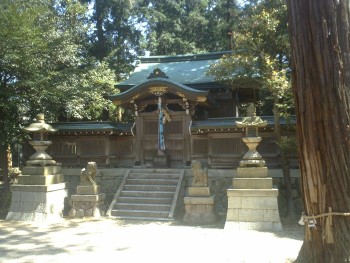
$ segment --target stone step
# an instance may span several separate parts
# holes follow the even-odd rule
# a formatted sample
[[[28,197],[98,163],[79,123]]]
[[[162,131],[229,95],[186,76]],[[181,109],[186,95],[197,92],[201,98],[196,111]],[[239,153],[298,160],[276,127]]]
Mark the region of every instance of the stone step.
[[[167,211],[169,214],[171,207],[171,205],[167,204],[153,204],[135,203],[117,203],[114,207],[115,210],[135,210],[154,211]]]
[[[159,169],[155,168],[143,168],[141,169],[134,169],[130,170],[130,173],[146,173],[155,174],[159,173],[174,174],[179,174],[179,170],[177,169],[167,169],[163,168]]]
[[[137,197],[154,197],[169,198],[173,198],[174,196],[174,192],[164,191],[130,191],[122,190],[120,196]]]
[[[178,170],[164,169],[142,169],[138,170],[131,170],[129,173],[122,190],[117,198],[110,214],[115,217],[123,219],[148,220],[172,220],[169,216],[172,209],[173,201],[177,187],[178,182],[181,175]]]
[[[176,189],[176,185],[172,186],[173,185],[124,185],[124,189],[122,190],[131,191],[162,191],[166,192],[175,191]]]
[[[173,219],[171,218],[156,218],[148,217],[132,216],[114,216],[116,219],[125,220],[131,221],[129,220],[142,221],[173,221]],[[110,214],[113,215],[113,214],[114,213]]]
[[[171,173],[172,174],[161,173],[163,174],[159,173],[154,174],[148,173],[130,173],[128,177],[130,179],[178,179],[180,175],[179,174],[175,174]]]
[[[134,203],[153,204],[172,204],[173,198],[167,198],[149,197],[133,197],[121,196],[117,198],[117,203]]]
[[[111,213],[112,216],[123,217],[143,218],[150,218],[154,219],[165,218],[169,218],[169,211],[158,211],[138,210],[128,210],[119,209],[115,210],[112,210]]]
[[[139,178],[137,179],[127,179],[126,182],[127,185],[177,185],[178,179],[145,179]]]

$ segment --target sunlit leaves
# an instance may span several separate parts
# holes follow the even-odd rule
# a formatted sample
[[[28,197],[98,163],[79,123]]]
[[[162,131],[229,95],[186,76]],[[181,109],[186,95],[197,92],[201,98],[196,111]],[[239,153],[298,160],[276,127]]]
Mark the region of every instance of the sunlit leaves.
[[[45,113],[47,121],[57,121],[58,117],[65,116],[65,119],[100,119],[102,111],[111,106],[105,95],[118,92],[114,89],[114,73],[103,63],[99,63],[88,57],[85,49],[86,31],[86,19],[85,15],[86,7],[82,6],[77,0],[43,0],[39,1],[33,0],[20,1],[2,0],[0,8],[0,124],[4,131],[0,134],[1,143],[11,142],[19,138],[18,136],[24,123],[30,121],[39,112]]]

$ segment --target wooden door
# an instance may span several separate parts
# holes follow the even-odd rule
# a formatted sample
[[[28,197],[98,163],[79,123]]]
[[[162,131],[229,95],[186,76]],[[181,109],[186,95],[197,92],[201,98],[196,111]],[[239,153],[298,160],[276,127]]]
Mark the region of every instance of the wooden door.
[[[166,123],[164,126],[164,132],[166,152],[169,157],[170,165],[172,167],[180,167],[184,165],[186,157],[187,145],[186,125],[187,121],[187,115],[183,112],[172,112],[171,115],[171,121]],[[154,113],[143,113],[141,117],[142,117],[143,134],[142,142],[142,146],[143,152],[142,156],[143,162],[142,160],[143,165],[153,166],[153,158],[157,155],[158,147],[158,114]]]

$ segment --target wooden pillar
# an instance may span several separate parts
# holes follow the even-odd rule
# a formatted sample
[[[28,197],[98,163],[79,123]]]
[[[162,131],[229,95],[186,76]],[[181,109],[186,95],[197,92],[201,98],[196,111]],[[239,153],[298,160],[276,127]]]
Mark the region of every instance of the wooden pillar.
[[[110,165],[110,144],[109,135],[106,135],[105,138],[105,149],[106,161],[106,165]]]
[[[183,127],[184,145],[184,160],[186,165],[191,163],[191,139],[190,128],[191,118],[189,114],[187,114],[183,116]]]
[[[144,135],[143,132],[143,120],[142,116],[138,116],[140,115],[136,116],[135,117],[136,134],[135,137],[135,149],[134,151],[135,165],[139,166],[139,165],[143,164],[144,159],[143,156],[143,150],[142,139]]]

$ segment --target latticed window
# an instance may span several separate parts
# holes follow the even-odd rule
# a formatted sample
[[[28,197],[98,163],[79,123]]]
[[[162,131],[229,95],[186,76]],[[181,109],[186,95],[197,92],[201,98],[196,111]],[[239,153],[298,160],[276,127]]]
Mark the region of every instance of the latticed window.
[[[52,145],[50,150],[48,151],[51,153],[53,153],[57,155],[76,155],[77,153],[77,144],[75,140],[67,139],[68,140],[64,140],[54,141],[56,142]]]
[[[82,154],[87,155],[101,155],[105,153],[105,140],[103,139],[85,139],[84,141],[83,139],[81,143],[82,147]]]
[[[192,148],[193,154],[207,154],[208,152],[208,140],[206,139],[194,139],[193,142],[193,150]]]
[[[212,138],[211,140],[212,148],[212,152],[216,154],[228,154],[239,153],[241,150],[241,139],[239,138]]]

